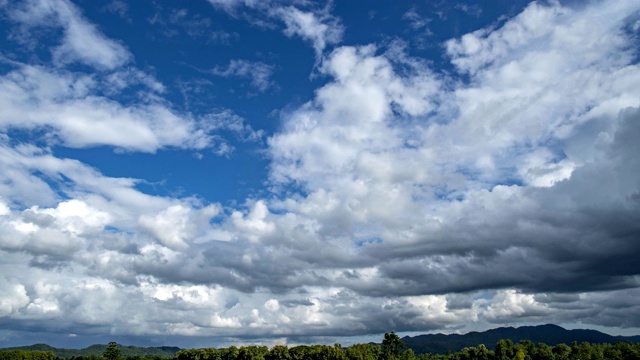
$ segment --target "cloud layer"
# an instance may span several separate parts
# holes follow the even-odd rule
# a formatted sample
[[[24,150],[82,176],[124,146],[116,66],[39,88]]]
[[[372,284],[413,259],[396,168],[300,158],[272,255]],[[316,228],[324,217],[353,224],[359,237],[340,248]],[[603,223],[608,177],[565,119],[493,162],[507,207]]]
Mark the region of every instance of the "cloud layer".
[[[534,2],[500,26],[481,29],[446,42],[442,47],[455,72],[440,72],[423,59],[412,57],[401,39],[384,45],[338,46],[345,28],[329,8],[314,9],[248,1],[209,1],[216,7],[238,17],[244,7],[284,24],[283,35],[301,37],[315,50],[318,75],[328,79],[307,103],[281,111],[282,128],[268,137],[264,152],[269,159],[268,196],[257,196],[233,207],[210,199],[144,193],[138,186],[144,179],[110,177],[76,159],[56,157],[55,146],[82,149],[105,146],[127,152],[207,151],[228,156],[233,147],[221,134],[228,131],[244,142],[264,138],[230,110],[206,114],[181,113],[163,96],[165,85],[133,65],[133,56],[122,43],[105,37],[71,2],[42,0],[2,6],[15,29],[14,38],[25,44],[35,41],[38,27],[56,27],[61,32],[44,65],[2,59],[5,67],[0,82],[0,326],[15,337],[33,333],[194,338],[215,337],[221,341],[304,341],[396,331],[465,331],[494,325],[548,322],[640,329],[640,266],[636,260],[640,250],[640,102],[640,69],[637,64],[640,7],[628,1],[594,2],[575,7]],[[213,72],[220,76],[248,78],[258,91],[269,89],[272,66],[236,60]],[[137,90],[134,102],[117,101],[117,95],[134,86]],[[76,70],[77,62],[91,70]]]

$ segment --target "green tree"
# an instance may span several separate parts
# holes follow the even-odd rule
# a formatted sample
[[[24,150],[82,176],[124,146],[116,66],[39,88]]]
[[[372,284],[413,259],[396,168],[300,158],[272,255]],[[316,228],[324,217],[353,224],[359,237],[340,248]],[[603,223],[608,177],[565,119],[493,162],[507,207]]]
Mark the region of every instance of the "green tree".
[[[518,345],[517,344],[518,349],[522,349],[524,351],[525,359],[527,360],[531,360],[536,352],[536,348],[534,343],[532,341],[528,340],[521,340]]]
[[[401,354],[401,360],[415,360],[416,358],[415,354],[413,350],[409,348]]]
[[[385,333],[383,342],[382,343],[382,347],[383,355],[384,359],[398,359],[401,352],[405,345],[394,331],[390,333]]]
[[[103,357],[108,360],[116,360],[120,358],[120,351],[117,347],[117,343],[115,342],[110,342],[108,345],[107,349],[103,352]]]
[[[223,349],[220,351],[222,360],[237,360],[238,356],[239,356],[239,352],[238,348],[234,346],[230,346],[230,347]]]
[[[476,349],[476,359],[479,360],[488,360],[493,359],[493,353],[489,350],[487,348],[484,344],[480,344]]]
[[[554,355],[550,346],[544,343],[538,343],[537,348],[535,352],[532,357],[533,360],[553,360],[555,356]]]
[[[287,346],[281,345],[277,345],[273,347],[272,348],[266,356],[265,354],[265,360],[289,360],[291,359],[291,355],[289,353]]]
[[[266,346],[244,346],[239,349],[237,360],[264,360],[269,351]]]
[[[303,345],[299,345],[291,348],[288,351],[292,360],[303,360],[307,358],[309,353],[310,353],[308,349],[310,347]]]
[[[517,350],[513,342],[509,339],[502,339],[497,342],[495,348],[495,360],[513,360],[516,355]]]
[[[5,360],[52,360],[56,359],[55,355],[49,351],[40,351],[18,350],[0,350],[0,359]]]
[[[556,344],[552,349],[552,351],[555,356],[555,360],[568,360],[570,356],[571,352],[571,347],[565,344]]]
[[[372,344],[354,344],[346,349],[346,355],[349,360],[377,360],[381,354],[381,350],[379,346]]]

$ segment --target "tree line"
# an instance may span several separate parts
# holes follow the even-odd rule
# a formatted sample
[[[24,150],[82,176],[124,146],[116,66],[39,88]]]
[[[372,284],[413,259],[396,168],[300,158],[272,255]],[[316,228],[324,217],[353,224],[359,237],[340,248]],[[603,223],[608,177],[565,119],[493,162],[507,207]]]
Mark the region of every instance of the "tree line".
[[[535,344],[527,339],[516,344],[507,339],[498,341],[492,351],[482,344],[475,347],[466,347],[460,351],[444,354],[415,354],[412,349],[405,349],[404,344],[396,334],[392,332],[385,334],[382,344],[357,344],[346,347],[337,344],[333,346],[323,345],[307,345],[291,346],[277,345],[270,348],[263,346],[235,346],[219,349],[214,348],[188,349],[181,350],[173,356],[173,360],[640,360],[640,343],[625,342],[594,344],[586,342],[550,346],[543,343]],[[121,356],[116,343],[112,342],[102,355],[77,356],[70,359],[75,360],[160,360],[160,356]],[[16,350],[0,350],[0,360],[59,360],[52,352]]]

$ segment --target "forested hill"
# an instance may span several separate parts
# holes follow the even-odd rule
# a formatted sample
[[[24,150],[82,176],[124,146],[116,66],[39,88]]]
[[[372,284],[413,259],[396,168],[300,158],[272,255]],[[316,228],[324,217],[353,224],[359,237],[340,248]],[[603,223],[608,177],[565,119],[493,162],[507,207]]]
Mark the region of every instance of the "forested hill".
[[[640,343],[640,336],[625,337],[621,336],[613,336],[594,330],[567,330],[557,325],[542,325],[538,326],[527,326],[515,328],[511,327],[503,327],[480,332],[471,332],[463,335],[453,334],[449,335],[439,334],[420,335],[412,337],[407,336],[401,339],[407,349],[412,349],[415,354],[444,354],[448,352],[455,353],[467,347],[476,347],[481,344],[492,350],[500,340],[508,339],[516,344],[523,340],[529,340],[534,344],[543,343],[548,345],[565,344],[569,345],[574,341],[578,343],[587,342],[593,344],[624,342]],[[17,347],[11,349],[33,351],[49,351],[58,357],[67,359],[80,356],[102,355],[108,345],[93,345],[83,349],[65,349],[55,348],[45,344],[37,344],[29,346]],[[177,347],[140,347],[116,345],[123,357],[151,357],[172,358],[181,349]]]
[[[103,354],[107,347],[107,345],[96,344],[83,349],[71,349],[57,348],[44,344],[35,344],[35,345],[7,348],[7,350],[12,349],[30,351],[50,351],[56,356],[62,358],[69,358],[81,356],[87,356],[94,355],[98,356]],[[156,356],[163,358],[172,358],[181,348],[164,346],[160,347],[141,347],[117,345],[118,350],[119,349],[122,356],[139,356],[141,357]]]
[[[610,343],[630,341],[636,343],[640,343],[640,336],[613,336],[594,330],[568,330],[556,325],[539,325],[541,326],[505,327],[493,329],[482,332],[471,332],[463,335],[455,334],[428,334],[401,338],[407,348],[411,348],[416,354],[429,353],[438,353],[443,354],[448,351],[453,352],[459,351],[466,347],[477,346],[483,343],[488,349],[493,349],[496,343],[502,339],[511,339],[515,344],[523,340],[529,340],[536,344],[541,342],[550,345],[563,343],[568,345],[575,341],[579,343],[583,342],[596,343]]]

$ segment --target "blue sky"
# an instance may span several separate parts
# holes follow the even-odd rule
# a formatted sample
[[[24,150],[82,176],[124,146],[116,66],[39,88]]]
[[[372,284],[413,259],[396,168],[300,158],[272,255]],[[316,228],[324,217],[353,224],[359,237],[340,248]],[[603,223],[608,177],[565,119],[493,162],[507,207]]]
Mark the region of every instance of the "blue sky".
[[[496,327],[552,323],[574,328],[595,328],[614,334],[640,334],[639,280],[640,196],[640,102],[638,52],[640,5],[630,1],[479,1],[475,2],[207,0],[183,2],[137,1],[0,0],[0,335],[0,347],[45,342],[55,346],[78,347],[111,341],[137,345],[226,346],[232,344],[349,343],[380,340],[382,333],[466,332]]]

